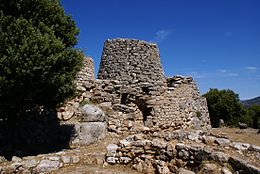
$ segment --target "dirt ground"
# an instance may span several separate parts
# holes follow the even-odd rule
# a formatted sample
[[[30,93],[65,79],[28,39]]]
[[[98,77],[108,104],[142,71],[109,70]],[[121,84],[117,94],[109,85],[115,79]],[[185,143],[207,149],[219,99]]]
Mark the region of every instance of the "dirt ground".
[[[247,143],[252,144],[259,146],[260,146],[260,133],[257,133],[258,130],[256,129],[248,128],[248,129],[230,128],[213,128],[212,131],[214,133],[221,134],[227,136],[231,141]]]

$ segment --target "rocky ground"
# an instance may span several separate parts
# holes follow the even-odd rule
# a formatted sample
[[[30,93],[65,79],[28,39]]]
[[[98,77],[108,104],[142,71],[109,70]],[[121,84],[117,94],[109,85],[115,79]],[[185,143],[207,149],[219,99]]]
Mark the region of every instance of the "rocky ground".
[[[36,156],[19,158],[20,157],[13,157],[12,161],[6,161],[2,158],[0,164],[0,173],[52,173],[56,174],[69,173],[69,174],[108,173],[114,174],[119,173],[179,173],[183,174],[187,173],[220,173],[224,174],[241,173],[260,173],[260,134],[257,134],[257,130],[251,129],[242,130],[231,128],[222,128],[218,129],[213,129],[209,132],[195,131],[169,131],[146,134],[142,134],[119,136],[115,134],[111,134],[104,139],[88,146],[66,150],[54,153],[40,155]]]

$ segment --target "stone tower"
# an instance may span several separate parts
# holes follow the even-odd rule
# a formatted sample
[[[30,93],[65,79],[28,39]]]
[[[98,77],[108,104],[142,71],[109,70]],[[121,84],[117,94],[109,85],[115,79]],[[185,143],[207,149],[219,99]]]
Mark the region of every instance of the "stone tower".
[[[98,79],[116,80],[121,81],[128,82],[129,84],[136,83],[151,83],[154,85],[158,84],[159,85],[165,84],[165,78],[163,73],[162,66],[160,61],[159,50],[156,44],[154,44],[143,41],[131,39],[113,39],[111,40],[107,40],[104,45],[100,67],[98,75]]]

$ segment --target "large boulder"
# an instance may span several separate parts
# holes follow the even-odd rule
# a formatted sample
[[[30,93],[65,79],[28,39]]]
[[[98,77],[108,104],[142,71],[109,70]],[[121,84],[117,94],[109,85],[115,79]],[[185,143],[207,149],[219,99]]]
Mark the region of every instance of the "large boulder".
[[[72,144],[87,145],[92,143],[105,137],[105,136],[107,129],[107,124],[104,122],[86,122],[82,123],[76,123],[75,126],[75,136],[73,142],[72,140]]]
[[[88,104],[84,105],[81,109],[81,115],[82,113],[80,120],[83,122],[104,122],[105,120],[105,113],[98,107],[94,105]]]

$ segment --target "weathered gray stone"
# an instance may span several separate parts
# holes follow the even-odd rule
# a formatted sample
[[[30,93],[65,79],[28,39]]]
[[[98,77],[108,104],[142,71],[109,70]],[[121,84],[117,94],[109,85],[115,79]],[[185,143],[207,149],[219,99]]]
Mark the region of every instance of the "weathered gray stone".
[[[79,156],[75,156],[75,155],[71,157],[71,161],[74,165],[75,164],[80,162],[80,157]]]
[[[198,141],[200,134],[199,136],[199,132],[190,132],[188,135],[188,139],[194,141]]]
[[[233,142],[229,144],[231,145],[230,146],[238,150],[248,150],[250,146],[251,145],[247,143]]]
[[[60,165],[60,162],[59,161],[43,160],[41,161],[40,162],[36,168],[37,171],[40,172],[50,172],[56,170],[58,170]]]
[[[126,139],[124,139],[120,141],[120,145],[123,147],[128,147],[132,145],[131,142]]]
[[[112,164],[116,164],[116,161],[119,160],[115,157],[109,157],[106,159],[107,163]]]
[[[49,156],[48,159],[54,161],[59,161],[60,159],[60,157],[58,156]]]
[[[30,159],[32,160],[27,160],[22,162],[22,165],[26,168],[32,168],[36,166],[37,165],[37,161],[34,159]]]
[[[68,120],[72,118],[74,114],[74,108],[73,107],[69,105],[70,106],[66,106],[65,109],[65,111],[61,113],[62,115],[62,119],[64,120]]]
[[[130,113],[135,111],[136,109],[123,104],[114,104],[113,107],[114,110],[121,111],[126,113]]]
[[[222,146],[228,146],[231,141],[229,139],[225,138],[216,138],[215,142],[219,145]]]
[[[13,156],[11,160],[13,162],[21,162],[23,160],[19,157],[15,156]]]
[[[240,129],[247,129],[247,127],[248,127],[246,123],[243,123],[239,122],[238,124]]]
[[[119,160],[120,163],[124,164],[128,164],[132,159],[128,157],[120,157]]]
[[[203,142],[207,144],[213,144],[215,142],[216,138],[217,137],[211,136],[203,136]]]
[[[229,162],[235,171],[239,171],[239,173],[245,173],[256,174],[260,174],[260,169],[257,167],[250,164],[246,161],[233,156],[229,158]]]
[[[61,159],[64,164],[69,164],[71,160],[71,157],[69,156],[62,156]]]
[[[158,139],[153,139],[151,143],[152,146],[154,147],[158,147],[162,149],[166,148],[167,144],[167,143],[162,140]]]
[[[12,163],[12,164],[8,166],[9,170],[13,171],[10,173],[17,173],[23,169],[22,163],[20,162],[16,162]]]
[[[186,150],[183,149],[178,152],[178,157],[184,160],[188,160],[189,158],[189,152]]]
[[[107,128],[107,126],[105,122],[84,122],[82,123],[76,124],[75,127],[76,134],[72,143],[73,144],[87,145],[101,139],[105,137],[106,132]]]
[[[249,149],[249,150],[253,151],[260,152],[260,146],[252,145],[251,145]]]
[[[110,157],[114,157],[116,154],[118,147],[118,145],[114,144],[109,144],[107,147],[107,156]]]
[[[157,163],[156,167],[156,171],[160,174],[170,174],[171,173],[168,167],[166,162],[160,160],[156,160],[156,165]]]
[[[101,122],[105,121],[105,115],[103,111],[99,108],[96,106],[88,104],[87,104],[82,107],[82,112],[81,121],[84,122]]]

